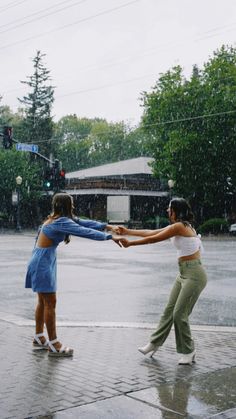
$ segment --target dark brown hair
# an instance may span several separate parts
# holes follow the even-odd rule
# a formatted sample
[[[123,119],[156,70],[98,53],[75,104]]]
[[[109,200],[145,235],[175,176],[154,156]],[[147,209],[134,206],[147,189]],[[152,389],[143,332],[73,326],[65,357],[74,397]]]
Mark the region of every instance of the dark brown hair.
[[[73,212],[73,199],[69,194],[65,193],[57,193],[53,196],[52,203],[52,212],[51,216],[53,217],[58,216],[72,218],[74,217]]]
[[[194,220],[194,216],[190,206],[187,201],[183,198],[173,198],[170,202],[170,209],[174,211],[176,216],[176,221],[182,222],[185,225],[187,225],[191,224]]]
[[[53,196],[52,203],[52,212],[49,217],[49,218],[54,219],[61,217],[67,217],[73,219],[74,217],[73,210],[74,208],[73,203],[73,199],[70,194],[64,193],[57,193]],[[70,236],[66,234],[64,241],[67,245],[70,241]]]

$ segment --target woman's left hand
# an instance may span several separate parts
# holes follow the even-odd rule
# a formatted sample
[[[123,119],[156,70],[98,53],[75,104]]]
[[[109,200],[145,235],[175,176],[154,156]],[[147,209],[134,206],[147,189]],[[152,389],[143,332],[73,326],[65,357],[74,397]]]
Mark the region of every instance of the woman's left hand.
[[[121,243],[120,244],[121,237],[113,236],[112,235],[112,239],[119,247],[123,247]]]
[[[129,247],[131,243],[127,238],[121,237],[119,240],[120,246],[126,248],[128,248]]]

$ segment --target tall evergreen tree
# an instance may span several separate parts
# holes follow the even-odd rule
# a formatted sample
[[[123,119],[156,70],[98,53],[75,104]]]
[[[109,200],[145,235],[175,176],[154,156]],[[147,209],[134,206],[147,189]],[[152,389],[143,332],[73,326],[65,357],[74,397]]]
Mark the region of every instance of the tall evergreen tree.
[[[38,50],[34,59],[33,57],[34,68],[34,72],[32,76],[28,76],[26,81],[21,81],[21,83],[28,85],[31,91],[25,96],[22,99],[18,98],[21,104],[23,104],[25,108],[25,128],[24,132],[26,136],[22,141],[39,145],[39,152],[44,155],[48,156],[52,150],[52,145],[50,141],[53,133],[53,123],[51,115],[51,110],[54,99],[54,87],[50,85],[50,71],[44,66],[43,61],[45,54],[43,54]]]

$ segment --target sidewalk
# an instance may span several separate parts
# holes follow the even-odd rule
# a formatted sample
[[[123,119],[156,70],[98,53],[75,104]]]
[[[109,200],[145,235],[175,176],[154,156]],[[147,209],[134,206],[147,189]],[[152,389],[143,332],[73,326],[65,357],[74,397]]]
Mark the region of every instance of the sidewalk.
[[[223,419],[236,418],[236,332],[234,327],[231,332],[223,328],[193,328],[193,336],[196,343],[197,357],[195,366],[177,366],[178,356],[175,351],[173,331],[162,349],[157,352],[154,359],[142,356],[137,350],[138,346],[147,342],[151,330],[137,327],[96,327],[92,325],[81,327],[59,327],[59,335],[64,344],[73,346],[75,353],[72,359],[56,359],[48,358],[46,351],[32,352],[31,343],[34,328],[30,326],[15,324],[14,319],[10,321],[0,321],[1,346],[0,419],[47,418],[64,419],[71,418],[94,419],[143,419],[210,418]]]

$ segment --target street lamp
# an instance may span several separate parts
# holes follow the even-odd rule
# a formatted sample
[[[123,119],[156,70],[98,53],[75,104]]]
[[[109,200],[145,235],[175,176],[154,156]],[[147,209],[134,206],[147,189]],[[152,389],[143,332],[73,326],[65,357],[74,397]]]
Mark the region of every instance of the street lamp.
[[[17,176],[16,178],[16,182],[17,200],[17,214],[16,225],[16,229],[17,231],[21,231],[20,218],[20,190],[22,182],[22,180],[23,180],[21,176]]]
[[[172,199],[174,184],[175,186],[175,181],[173,179],[169,179],[168,182],[169,192],[169,196],[170,200]]]

